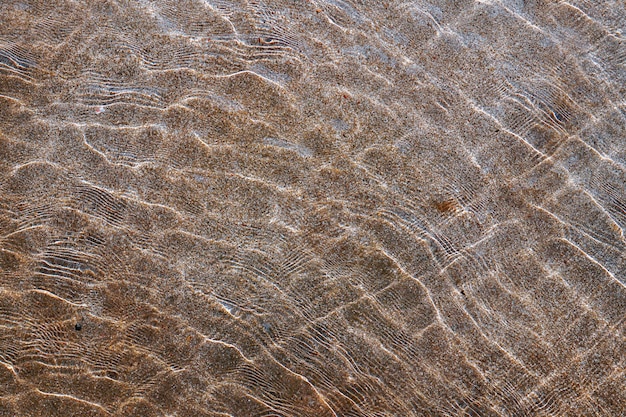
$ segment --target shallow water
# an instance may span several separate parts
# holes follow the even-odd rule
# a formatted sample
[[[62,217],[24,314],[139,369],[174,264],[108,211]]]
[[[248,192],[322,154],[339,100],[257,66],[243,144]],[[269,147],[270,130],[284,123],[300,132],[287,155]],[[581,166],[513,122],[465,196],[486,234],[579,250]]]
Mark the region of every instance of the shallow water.
[[[623,2],[561,1],[221,1],[5,1],[0,3],[0,415],[15,416],[582,416],[618,416],[625,412],[626,222],[626,9]]]

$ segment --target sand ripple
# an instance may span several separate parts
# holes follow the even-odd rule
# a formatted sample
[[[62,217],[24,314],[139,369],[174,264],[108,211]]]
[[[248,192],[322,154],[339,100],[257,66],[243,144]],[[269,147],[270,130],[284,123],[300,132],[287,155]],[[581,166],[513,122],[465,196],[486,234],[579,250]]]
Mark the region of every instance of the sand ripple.
[[[626,410],[625,360],[626,274],[626,56],[624,3],[605,1],[436,1],[274,0],[8,1],[0,6],[0,415],[23,416],[530,416],[619,416]]]

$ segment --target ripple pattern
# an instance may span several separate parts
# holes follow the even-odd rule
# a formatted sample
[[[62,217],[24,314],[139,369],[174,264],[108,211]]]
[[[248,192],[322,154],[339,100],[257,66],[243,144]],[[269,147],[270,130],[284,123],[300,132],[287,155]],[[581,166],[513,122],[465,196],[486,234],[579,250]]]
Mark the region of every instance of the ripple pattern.
[[[619,416],[626,414],[626,9],[622,1],[504,0],[180,0],[3,0],[0,5],[0,416],[350,417],[437,416]]]

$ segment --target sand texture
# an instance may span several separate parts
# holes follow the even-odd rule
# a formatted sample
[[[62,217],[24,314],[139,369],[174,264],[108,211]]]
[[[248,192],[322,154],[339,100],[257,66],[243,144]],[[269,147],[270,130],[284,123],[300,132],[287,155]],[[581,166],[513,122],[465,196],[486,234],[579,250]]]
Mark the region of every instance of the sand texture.
[[[211,417],[626,416],[626,3],[622,0],[393,0],[0,0],[0,417]]]

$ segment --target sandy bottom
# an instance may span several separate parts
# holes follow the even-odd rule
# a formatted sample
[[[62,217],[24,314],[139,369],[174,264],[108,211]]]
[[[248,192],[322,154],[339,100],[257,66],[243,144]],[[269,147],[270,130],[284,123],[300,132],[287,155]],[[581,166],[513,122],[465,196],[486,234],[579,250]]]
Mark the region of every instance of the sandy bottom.
[[[239,417],[618,416],[626,412],[626,38],[626,7],[624,1],[418,0],[409,2],[368,0],[153,0],[0,1],[0,416]]]

